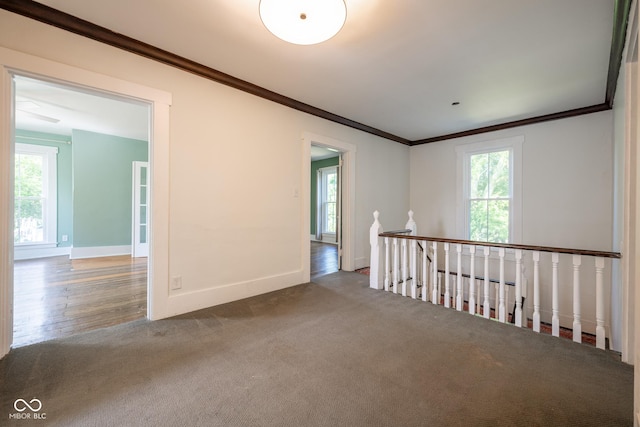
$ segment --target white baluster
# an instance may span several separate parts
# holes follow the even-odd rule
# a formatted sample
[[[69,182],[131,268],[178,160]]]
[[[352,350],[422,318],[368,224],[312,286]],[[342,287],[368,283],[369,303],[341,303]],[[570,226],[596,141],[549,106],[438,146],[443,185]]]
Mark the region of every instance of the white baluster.
[[[422,300],[426,302],[428,297],[429,274],[428,273],[428,242],[423,240],[422,248],[423,246],[422,269]]]
[[[379,212],[375,211],[373,214],[374,218],[374,222],[370,228],[370,244],[371,248],[370,269],[370,287],[376,289],[383,289],[383,268],[381,257],[381,246],[382,240],[378,235],[383,232],[383,228],[379,220]]]
[[[385,243],[385,280],[384,287],[387,292],[390,290],[391,276],[390,252],[389,237],[385,237],[384,241]]]
[[[604,258],[598,257],[595,259],[596,275],[596,347],[605,350],[605,337],[604,318],[605,314],[604,299],[603,272],[605,262]]]
[[[476,247],[473,245],[469,246],[470,258],[470,268],[469,291],[469,301],[468,306],[470,314],[474,315],[476,307],[475,306],[476,302],[475,295],[475,257]]]
[[[440,296],[438,284],[438,243],[433,241],[432,245],[433,249],[432,272],[432,304],[439,304]]]
[[[417,248],[417,240],[411,240],[411,258],[410,256],[411,262],[411,297],[416,300],[417,296],[418,274],[417,263],[417,259],[418,255]]]
[[[449,249],[450,247],[449,243],[444,243],[445,268],[445,271],[443,281],[445,287],[444,298],[444,305],[446,308],[450,308],[450,297],[449,284],[450,280],[449,275],[450,271],[449,256]]]
[[[407,239],[402,238],[402,296],[407,296],[407,284],[409,276],[408,267],[408,256]]]
[[[516,301],[514,314],[515,326],[522,327],[522,250],[518,249],[515,250],[516,268],[515,299]]]
[[[489,265],[490,247],[484,247],[484,297],[483,312],[483,316],[488,319],[490,318],[490,297],[489,299],[490,291],[490,276]]]
[[[559,296],[558,273],[559,253],[552,253],[552,335],[559,338]]]
[[[534,304],[533,323],[533,330],[536,332],[540,332],[540,291],[539,274],[539,270],[540,252],[535,250],[532,254],[534,266],[534,299],[533,306]]]
[[[407,296],[407,292],[409,277],[410,277],[412,297],[416,298],[413,296],[415,291],[417,278],[417,271],[415,267],[417,253],[415,250],[415,241],[412,240],[412,244],[405,243],[405,250],[408,250],[407,246],[411,246],[411,251],[406,262],[407,268],[410,270],[403,282],[403,296]],[[409,209],[408,214],[409,218],[404,228],[411,230],[409,235],[413,236],[417,235],[417,224],[413,218],[414,212]],[[406,243],[406,238],[402,240]]]
[[[505,248],[499,248],[500,269],[499,274],[500,278],[499,297],[499,321],[503,323],[506,322],[505,294],[505,277],[504,266]]]
[[[581,320],[580,288],[580,275],[581,255],[573,255],[573,309],[574,313],[573,330],[573,342],[582,343]]]
[[[456,299],[456,311],[462,311],[463,307],[463,295],[462,272],[462,244],[457,244],[457,278],[456,282],[457,286]]]
[[[400,248],[398,244],[398,238],[394,237],[393,240],[394,255],[393,266],[393,281],[394,293],[397,294],[398,292],[400,276],[399,268],[400,264]]]

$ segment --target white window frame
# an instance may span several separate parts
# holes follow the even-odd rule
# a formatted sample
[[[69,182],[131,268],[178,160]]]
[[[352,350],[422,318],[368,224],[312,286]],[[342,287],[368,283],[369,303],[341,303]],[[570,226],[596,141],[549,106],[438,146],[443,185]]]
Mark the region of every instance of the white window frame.
[[[329,167],[318,168],[318,180],[320,184],[319,192],[320,196],[318,201],[320,205],[321,220],[319,225],[321,234],[327,234],[325,235],[335,236],[336,232],[335,231],[331,232],[327,230],[327,216],[328,212],[327,207],[327,176],[333,172],[337,177],[338,170],[337,166],[329,166]],[[335,202],[337,210],[337,199]]]
[[[58,148],[56,147],[31,144],[15,143],[15,154],[25,154],[43,156],[43,163],[44,197],[46,201],[44,213],[45,219],[45,228],[43,236],[44,242],[38,242],[14,243],[15,247],[38,246],[53,246],[57,245],[57,160]]]
[[[470,190],[469,186],[470,176],[470,159],[472,155],[506,150],[510,151],[510,210],[509,243],[522,243],[522,145],[524,141],[524,136],[512,137],[460,145],[456,146],[457,162],[457,214],[456,227],[458,238],[468,240],[470,235],[469,220],[469,208]]]

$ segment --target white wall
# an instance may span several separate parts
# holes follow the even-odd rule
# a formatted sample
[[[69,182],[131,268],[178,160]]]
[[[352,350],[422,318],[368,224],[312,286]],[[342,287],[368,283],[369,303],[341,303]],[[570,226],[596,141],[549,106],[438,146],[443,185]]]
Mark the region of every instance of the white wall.
[[[380,210],[387,221],[404,223],[409,199],[409,147],[305,114],[178,70],[4,11],[0,11],[0,46],[159,89],[172,94],[170,148],[169,277],[182,276],[182,291],[172,291],[166,314],[177,314],[299,283],[303,277],[302,232],[308,241],[308,230],[303,230],[303,197],[294,197],[295,190],[308,191],[308,183],[302,180],[303,157],[301,140],[303,132],[312,132],[356,145],[356,263],[368,257],[368,231],[374,209]]]
[[[415,213],[421,234],[443,237],[464,238],[456,234],[456,149],[457,145],[524,135],[523,156],[522,194],[523,198],[522,243],[526,244],[600,250],[612,250],[613,198],[613,164],[612,113],[607,111],[598,113],[473,136],[411,147],[411,176],[410,203]]]

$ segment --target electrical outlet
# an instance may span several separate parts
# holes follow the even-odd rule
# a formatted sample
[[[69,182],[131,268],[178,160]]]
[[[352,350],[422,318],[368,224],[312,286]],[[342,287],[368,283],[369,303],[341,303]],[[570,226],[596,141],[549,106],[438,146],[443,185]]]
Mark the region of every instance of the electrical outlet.
[[[176,276],[171,279],[171,283],[170,288],[172,290],[177,290],[182,288],[182,277],[180,276]]]
[[[67,242],[68,240],[68,235],[62,235],[62,240],[63,242]]]

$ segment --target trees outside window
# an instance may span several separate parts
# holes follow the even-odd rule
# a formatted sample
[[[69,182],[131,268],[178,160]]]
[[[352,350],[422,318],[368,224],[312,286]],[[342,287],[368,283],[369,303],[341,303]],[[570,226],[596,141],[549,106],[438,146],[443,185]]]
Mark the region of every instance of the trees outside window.
[[[56,160],[57,148],[44,146],[25,144],[16,144],[15,152],[14,187],[14,245],[28,244],[56,243],[57,214],[56,179]]]
[[[510,177],[510,163],[511,154],[510,150],[491,152],[471,155],[469,161],[469,187],[470,191],[468,203],[469,235],[470,240],[506,243],[510,241],[511,182]]]
[[[521,242],[522,168],[522,146],[524,138],[520,136],[456,146],[458,161],[458,197],[457,230],[460,238],[483,242],[506,243],[517,243]]]

